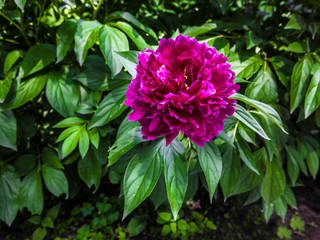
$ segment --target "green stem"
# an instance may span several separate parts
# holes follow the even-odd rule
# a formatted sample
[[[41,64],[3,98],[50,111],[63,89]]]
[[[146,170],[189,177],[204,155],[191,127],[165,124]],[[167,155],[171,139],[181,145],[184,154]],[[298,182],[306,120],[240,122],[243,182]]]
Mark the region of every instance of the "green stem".
[[[39,42],[38,41],[38,37],[40,25],[40,23],[44,10],[46,2],[46,0],[44,0],[44,2],[42,6],[40,7],[40,11],[37,23],[35,38],[35,43]]]
[[[94,8],[93,17],[92,19],[95,20],[98,12],[103,2],[103,0],[100,0],[97,6],[97,7]],[[91,0],[90,1],[91,3]]]
[[[31,46],[30,42],[25,33],[23,29],[24,28],[22,28],[7,16],[2,12],[0,10],[0,16],[4,17],[7,20],[19,30],[24,38],[29,47]],[[22,26],[23,26],[22,23],[21,13],[19,10],[20,17],[20,21]]]

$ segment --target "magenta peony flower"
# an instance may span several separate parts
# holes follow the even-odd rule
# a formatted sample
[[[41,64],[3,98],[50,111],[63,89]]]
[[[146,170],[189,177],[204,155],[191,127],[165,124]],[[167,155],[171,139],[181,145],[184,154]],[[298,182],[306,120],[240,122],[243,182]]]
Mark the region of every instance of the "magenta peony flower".
[[[230,65],[227,61],[227,57],[218,53],[214,47],[208,47],[206,43],[199,44],[196,39],[179,35],[176,40],[170,39],[161,39],[158,48],[155,52],[148,49],[138,55],[139,65],[136,67],[137,75],[132,81],[126,93],[127,99],[124,103],[134,110],[129,116],[130,121],[138,120],[142,127],[141,130],[144,139],[154,140],[159,136],[166,136],[166,144],[169,145],[172,140],[177,136],[180,131],[190,139],[201,147],[203,147],[205,142],[210,140],[223,130],[224,125],[223,120],[234,114],[236,100],[227,98],[239,90],[239,85],[234,84],[235,73],[230,70]]]

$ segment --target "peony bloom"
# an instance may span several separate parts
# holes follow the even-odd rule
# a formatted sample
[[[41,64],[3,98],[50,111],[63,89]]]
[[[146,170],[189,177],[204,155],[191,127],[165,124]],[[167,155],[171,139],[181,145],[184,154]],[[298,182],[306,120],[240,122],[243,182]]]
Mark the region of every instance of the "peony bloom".
[[[203,147],[205,142],[210,140],[223,130],[224,125],[223,120],[234,114],[236,101],[227,97],[233,94],[239,89],[239,85],[234,84],[235,73],[230,70],[230,65],[227,61],[227,57],[218,53],[214,47],[208,47],[206,43],[199,44],[196,39],[179,35],[176,40],[170,39],[161,39],[158,48],[155,52],[148,49],[138,55],[139,64],[136,68],[137,74],[126,92],[127,100],[125,104],[134,110],[129,116],[130,121],[138,120],[142,127],[141,130],[144,139],[154,140],[159,136],[166,136],[166,144],[169,145],[172,140],[177,136],[180,131],[190,139],[201,147]]]

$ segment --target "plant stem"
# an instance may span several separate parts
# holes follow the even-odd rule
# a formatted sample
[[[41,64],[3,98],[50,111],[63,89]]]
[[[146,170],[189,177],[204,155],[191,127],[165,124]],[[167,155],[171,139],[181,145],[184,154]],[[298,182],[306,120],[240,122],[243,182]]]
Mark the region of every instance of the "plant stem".
[[[21,13],[19,10],[20,18],[20,23],[21,27],[17,24],[11,19],[2,12],[0,10],[0,16],[4,17],[7,20],[19,30],[24,38],[29,47],[31,46],[30,42],[25,33],[22,27],[23,26],[22,23]]]
[[[40,11],[37,23],[36,30],[35,39],[35,43],[39,42],[38,41],[38,35],[40,26],[40,22],[43,14],[46,2],[46,0],[44,0],[44,2],[42,6],[40,7]]]
[[[98,7],[94,7],[93,18],[91,19],[95,20],[98,12],[103,2],[103,0],[100,0],[97,6]],[[92,2],[91,0],[89,1]]]

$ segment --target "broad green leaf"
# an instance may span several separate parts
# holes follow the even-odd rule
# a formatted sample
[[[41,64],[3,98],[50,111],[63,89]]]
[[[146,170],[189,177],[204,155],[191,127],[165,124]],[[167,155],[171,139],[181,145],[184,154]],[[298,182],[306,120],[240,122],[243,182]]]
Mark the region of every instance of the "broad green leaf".
[[[255,108],[261,112],[266,116],[279,127],[285,133],[287,133],[284,128],[282,122],[281,118],[275,109],[270,106],[270,105],[251,99],[241,94],[237,93],[236,93],[229,97],[241,101]]]
[[[24,11],[24,7],[27,0],[14,0],[14,1],[19,8],[20,8],[22,12]]]
[[[71,118],[67,118],[61,121],[52,127],[57,128],[64,128],[80,125],[86,122],[87,121],[78,117],[69,117]]]
[[[242,125],[243,124],[239,123],[237,128],[238,132],[240,135],[245,141],[253,144],[256,145],[255,139],[255,135],[254,131],[253,131],[247,127]]]
[[[207,43],[209,46],[213,46],[214,47],[218,50],[219,54],[221,54],[228,55],[230,46],[229,42],[225,39],[221,37],[215,37],[213,38],[208,40]]]
[[[263,209],[264,217],[266,221],[267,222],[268,222],[274,210],[273,204],[265,203],[267,202],[263,201]]]
[[[94,155],[90,152],[83,158],[80,158],[78,162],[78,172],[81,179],[86,183],[89,188],[93,186],[94,185],[96,190],[97,190],[100,184],[100,182],[102,174],[102,169],[101,165],[96,159]]]
[[[190,174],[189,177],[188,181],[188,185],[184,200],[184,202],[185,202],[193,198],[195,195],[198,189],[199,185],[199,179],[198,174]]]
[[[240,159],[238,155],[234,154],[234,151],[231,145],[227,145],[226,150],[222,156],[222,173],[220,181],[220,183],[224,197],[226,200],[228,198],[238,185],[240,179],[241,167]]]
[[[128,232],[130,236],[131,237],[139,235],[145,228],[147,224],[147,220],[145,216],[134,216],[134,217],[130,219],[128,226]]]
[[[46,228],[42,227],[38,227],[33,233],[32,236],[32,240],[43,240],[47,234],[47,232]]]
[[[74,39],[75,34],[77,27],[77,21],[74,19],[68,19],[70,20],[64,22],[62,24],[57,31],[56,36],[57,49],[56,50],[57,59],[57,63],[62,61],[65,57]]]
[[[77,59],[80,65],[81,66],[82,66],[86,58],[89,49],[94,45],[97,40],[99,34],[99,30],[102,26],[99,22],[95,21],[81,21],[77,23],[77,29],[75,33],[75,45],[74,50],[76,54]]]
[[[312,67],[313,63],[312,57],[310,55],[306,55],[303,57],[295,64],[291,78],[290,102],[290,113],[293,113],[296,108],[297,108],[302,101],[305,95],[307,88],[307,86]]]
[[[90,128],[102,126],[106,124],[112,120],[120,115],[127,107],[124,103],[126,96],[125,94],[128,88],[127,84],[124,86],[119,88],[112,91],[102,100],[97,109],[92,119],[90,124]]]
[[[293,192],[288,185],[287,185],[284,192],[282,196],[283,196],[283,197],[290,206],[297,209],[297,204],[296,199]]]
[[[7,225],[11,226],[11,225],[17,214],[18,210],[17,197],[20,184],[20,179],[15,176],[13,167],[9,165],[4,165],[1,170],[3,174],[0,174],[0,219],[5,222],[6,222]]]
[[[75,126],[73,126],[66,129],[61,133],[56,141],[56,143],[60,142],[67,138],[68,137],[72,134],[76,132],[79,132],[81,130],[81,126],[77,125]]]
[[[235,1],[236,0],[220,0],[217,2],[219,2],[222,13],[223,14],[225,14]]]
[[[263,63],[263,61],[259,55],[254,55],[251,57],[243,56],[238,53],[233,53],[228,59],[228,60],[231,64],[231,70],[233,70],[238,78],[244,78],[248,79],[250,78],[259,70]]]
[[[4,64],[4,75],[7,75],[8,74],[10,70],[17,61],[21,56],[21,54],[19,50],[15,50],[11,51],[7,56]]]
[[[89,149],[90,142],[88,133],[85,127],[82,127],[81,132],[80,130],[79,143],[79,151],[82,158],[84,158],[87,153]]]
[[[289,20],[285,27],[284,28],[284,29],[288,29],[301,30],[305,29],[307,25],[306,24],[302,16],[298,14],[294,14],[292,15],[291,15]]]
[[[212,202],[212,199],[221,176],[222,170],[222,161],[221,154],[218,147],[212,141],[210,142],[206,142],[203,149],[198,146],[196,146],[196,148],[200,165],[205,175],[205,176],[208,186],[210,198],[210,202]]]
[[[286,215],[287,209],[287,204],[284,198],[283,197],[283,196],[279,197],[274,203],[274,205],[273,203],[276,212],[282,219],[283,222],[284,220]]]
[[[42,151],[42,162],[48,166],[59,169],[63,169],[64,168],[60,161],[56,152],[56,151],[48,147],[44,147]]]
[[[304,42],[300,41],[297,41],[290,43],[287,48],[286,46],[285,49],[287,51],[289,51],[297,53],[304,53],[308,52],[307,48],[307,44]]]
[[[113,165],[119,158],[131,149],[136,145],[144,141],[146,141],[142,139],[141,129],[141,125],[137,122],[139,121],[129,121],[127,116],[120,125],[117,138],[115,142],[109,150],[108,165],[109,166]],[[123,132],[120,130],[124,129],[124,131]]]
[[[206,23],[200,26],[195,26],[189,27],[181,34],[185,36],[191,36],[189,37],[193,38],[202,34],[204,34],[208,32],[217,28],[217,24],[215,23]]]
[[[123,184],[124,202],[124,208],[123,219],[129,214],[145,200],[151,193],[156,185],[161,173],[161,165],[162,157],[160,151],[164,144],[164,139],[160,139],[154,141],[147,147],[143,149],[135,155],[130,161],[127,167],[125,172]]]
[[[309,171],[314,179],[316,179],[317,174],[319,169],[319,157],[316,149],[312,148],[314,147],[310,145],[312,144],[307,143],[308,152],[306,156],[307,165],[309,170]]]
[[[10,90],[13,80],[12,80],[16,73],[16,71],[11,71],[7,74],[6,74],[4,79],[2,80],[0,80],[0,103],[3,103],[5,101],[6,97],[8,94]]]
[[[300,161],[296,158],[299,158],[299,154],[297,154],[296,150],[289,146],[285,146],[287,153],[287,168],[289,177],[293,185],[295,185],[296,181],[298,178],[300,172],[298,162]]]
[[[64,193],[66,194],[66,200],[68,197],[68,181],[65,175],[62,170],[60,170],[50,167],[46,165],[42,165],[41,168],[42,176],[44,180],[44,182],[47,188],[51,193],[57,197]]]
[[[19,107],[23,105],[34,98],[39,95],[39,94],[43,89],[47,81],[48,75],[46,74],[47,75],[36,76],[27,80],[22,82],[17,80],[14,80],[13,85],[14,91],[14,95],[7,104],[6,102],[5,104],[5,108],[10,109],[14,109]],[[10,94],[11,90],[9,93]]]
[[[163,145],[161,152],[161,156],[163,160],[164,174],[167,192],[168,200],[170,205],[174,220],[176,220],[180,209],[184,200],[188,185],[188,163],[184,157],[184,148],[181,142],[175,138],[169,145],[165,147]]]
[[[86,60],[81,69],[79,74],[73,77],[73,81],[74,80],[79,82],[90,89],[100,91],[107,91],[115,89],[127,84],[131,83],[131,76],[125,72],[121,72],[117,75],[111,78],[111,73],[108,67],[105,63],[104,58],[96,55],[88,55]]]
[[[246,45],[248,50],[259,44],[261,44],[263,41],[263,39],[258,36],[252,31],[247,31],[246,34]]]
[[[6,110],[1,112],[0,113],[0,146],[6,147],[15,150],[17,150],[16,145],[17,125],[15,117],[12,112],[11,110]]]
[[[275,159],[272,161],[267,161],[266,164],[266,173],[262,183],[261,190],[261,195],[264,200],[265,201],[269,204],[273,203],[273,202],[279,198],[284,191],[285,189],[286,184],[286,180],[284,172],[282,168],[278,164]]]
[[[98,149],[100,140],[100,136],[98,131],[97,128],[92,128],[94,129],[89,130],[89,133],[88,131],[90,141],[94,146],[97,150]]]
[[[320,63],[319,65],[315,64],[314,66],[317,66],[315,73],[314,73],[307,91],[304,103],[305,118],[306,118],[312,114],[320,105]]]
[[[120,51],[129,51],[129,44],[127,38],[124,33],[119,30],[116,28],[110,26],[104,25],[100,30],[100,48],[109,67],[110,67],[112,74],[112,78],[120,72],[122,68],[122,64],[117,55],[115,55],[115,52]]]
[[[18,177],[20,177],[24,176],[33,170],[36,165],[37,161],[37,159],[35,155],[31,154],[26,154],[21,156],[14,161],[13,165],[15,169],[15,175]]]
[[[247,167],[248,166],[243,166],[241,171],[240,178],[240,179],[237,186],[233,192],[232,191],[232,195],[237,195],[246,192],[250,191],[256,187],[259,183],[261,180],[262,176],[261,174],[259,175],[254,172]],[[252,159],[253,158],[258,168],[259,172],[261,171],[261,167],[262,163],[267,157],[266,151],[264,147],[253,153]]]
[[[253,118],[251,114],[245,109],[239,105],[237,103],[235,107],[236,110],[233,116],[236,118],[245,125],[254,131],[262,137],[268,140],[270,140],[270,138],[268,137],[263,129],[257,121],[257,120]]]
[[[262,67],[257,74],[254,79],[252,83],[248,85],[247,89],[246,87],[245,95],[249,97],[250,98],[267,103],[274,102],[278,99],[278,93],[277,84],[274,78],[274,76],[270,67],[269,67],[267,62],[264,62]]]
[[[62,158],[64,158],[70,154],[77,146],[79,140],[80,134],[80,129],[77,131],[76,131],[69,136],[65,139],[62,145]]]
[[[44,227],[54,228],[54,225],[52,219],[46,216],[46,217],[43,218],[41,222],[41,225]]]
[[[244,163],[245,163],[247,167],[257,174],[260,175],[256,162],[254,161],[252,153],[250,147],[246,142],[242,140],[238,140],[238,142],[236,143],[240,156],[240,157]]]
[[[286,87],[291,75],[294,64],[294,62],[289,59],[282,56],[276,56],[269,59],[276,73],[279,78],[280,82]]]
[[[136,30],[132,28],[132,26],[124,22],[119,21],[119,22],[114,23],[110,23],[110,25],[118,28],[127,34],[132,41],[133,41],[140,51],[144,51],[145,48],[151,49],[151,46],[147,44],[143,38]]]
[[[79,100],[79,91],[78,87],[68,80],[69,68],[66,66],[56,70],[52,70],[49,75],[48,80],[46,87],[46,96],[49,102],[54,109],[64,117],[68,117],[73,116]]]
[[[41,214],[41,213],[43,209],[43,201],[42,182],[41,177],[39,169],[36,168],[25,177],[24,178],[21,184],[18,199],[20,209],[24,208],[22,207],[27,207],[29,211],[33,214]]]
[[[54,221],[57,217],[58,217],[61,205],[61,203],[58,203],[58,204],[49,209],[46,215],[46,217],[48,217]]]
[[[136,76],[136,66],[138,65],[138,61],[137,56],[138,56],[140,52],[136,51],[129,51],[125,52],[116,52],[116,56],[117,54],[120,60],[123,65],[133,78],[137,77]]]
[[[150,195],[150,198],[153,203],[155,207],[155,209],[157,209],[163,204],[168,201],[166,190],[166,187],[163,175],[162,175],[158,181],[155,187]],[[170,216],[170,221],[171,219],[171,214],[169,214]]]
[[[42,43],[44,44],[39,44],[31,47],[27,52],[21,64],[21,66],[19,72],[19,76],[24,77],[28,76],[43,69],[51,63],[54,62],[56,54],[56,48],[54,45],[50,44],[46,44]]]
[[[158,41],[158,38],[156,34],[151,28],[147,27],[140,22],[135,16],[128,12],[127,12],[118,11],[113,13],[108,16],[109,18],[120,17],[128,21],[134,25],[135,26],[139,28],[149,34],[156,40]]]

